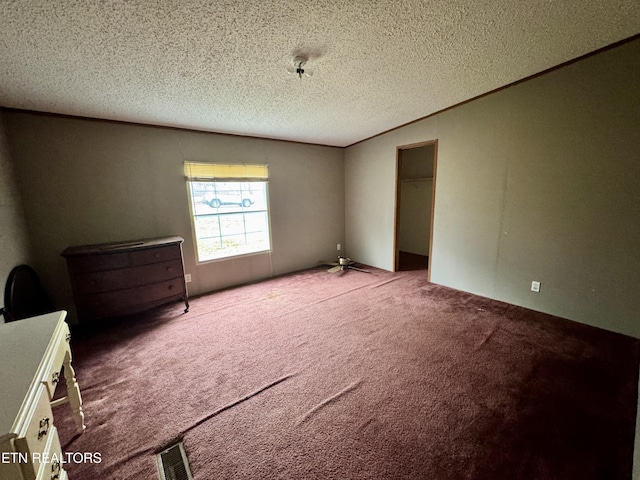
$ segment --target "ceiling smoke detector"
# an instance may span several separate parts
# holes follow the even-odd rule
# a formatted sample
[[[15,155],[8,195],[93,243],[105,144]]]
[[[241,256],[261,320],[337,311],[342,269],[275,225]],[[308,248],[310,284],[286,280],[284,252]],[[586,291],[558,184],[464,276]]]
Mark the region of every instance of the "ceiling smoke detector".
[[[305,67],[307,62],[308,62],[308,58],[301,56],[295,56],[292,61],[292,65],[288,66],[287,69],[288,73],[292,74],[296,74],[301,79],[303,75],[310,77],[313,75],[313,71]]]

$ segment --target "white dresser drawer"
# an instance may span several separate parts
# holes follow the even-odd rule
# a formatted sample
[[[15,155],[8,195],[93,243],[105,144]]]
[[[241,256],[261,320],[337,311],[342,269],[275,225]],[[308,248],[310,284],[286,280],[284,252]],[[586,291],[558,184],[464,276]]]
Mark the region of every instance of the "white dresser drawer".
[[[65,322],[63,329],[56,340],[57,345],[54,350],[54,355],[48,358],[44,370],[44,377],[40,380],[46,385],[48,392],[49,400],[53,399],[57,385],[64,380],[61,371],[61,367],[67,353],[71,359],[71,353],[69,344],[70,338],[70,333],[68,327]]]
[[[63,467],[61,447],[55,426],[53,426],[48,435],[47,444],[41,458],[43,460],[39,463],[39,467],[34,467],[39,469],[36,480],[59,480],[68,478]]]
[[[48,392],[44,385],[40,385],[35,396],[28,414],[28,419],[23,430],[18,435],[14,442],[17,449],[28,457],[29,461],[21,464],[24,480],[34,480],[42,478],[50,479],[52,470],[52,455],[55,454],[59,460],[61,456],[61,448],[56,430],[53,424],[53,419]]]

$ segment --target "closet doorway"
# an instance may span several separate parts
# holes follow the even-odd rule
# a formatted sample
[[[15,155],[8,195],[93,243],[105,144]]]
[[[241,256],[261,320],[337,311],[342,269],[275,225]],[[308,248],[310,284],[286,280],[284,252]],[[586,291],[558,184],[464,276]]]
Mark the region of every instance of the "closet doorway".
[[[395,235],[395,271],[418,270],[426,270],[430,279],[430,266],[433,231],[433,218],[435,194],[435,185],[437,161],[437,140],[428,142],[397,147],[396,190]]]

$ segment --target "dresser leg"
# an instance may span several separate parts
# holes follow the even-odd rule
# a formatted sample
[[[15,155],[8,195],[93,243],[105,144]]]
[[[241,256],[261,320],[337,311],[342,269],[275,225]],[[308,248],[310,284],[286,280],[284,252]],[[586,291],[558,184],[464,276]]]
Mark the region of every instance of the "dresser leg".
[[[187,313],[189,310],[189,303],[187,298],[185,297],[184,301],[185,305],[184,313]]]
[[[66,353],[64,361],[64,374],[66,382],[68,399],[71,407],[76,425],[76,429],[78,433],[82,433],[86,427],[84,423],[84,415],[82,407],[82,401],[78,384],[75,377],[75,372],[71,364],[70,352]]]

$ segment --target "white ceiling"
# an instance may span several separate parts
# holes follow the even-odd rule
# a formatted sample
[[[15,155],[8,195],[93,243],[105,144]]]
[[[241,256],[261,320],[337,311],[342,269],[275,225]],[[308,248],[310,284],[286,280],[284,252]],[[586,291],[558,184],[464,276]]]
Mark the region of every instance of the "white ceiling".
[[[346,146],[428,115],[634,35],[640,33],[640,1],[634,0],[315,0],[0,0],[0,105],[22,109],[340,146]],[[288,75],[286,69],[296,52],[307,55],[314,74],[311,78]]]

